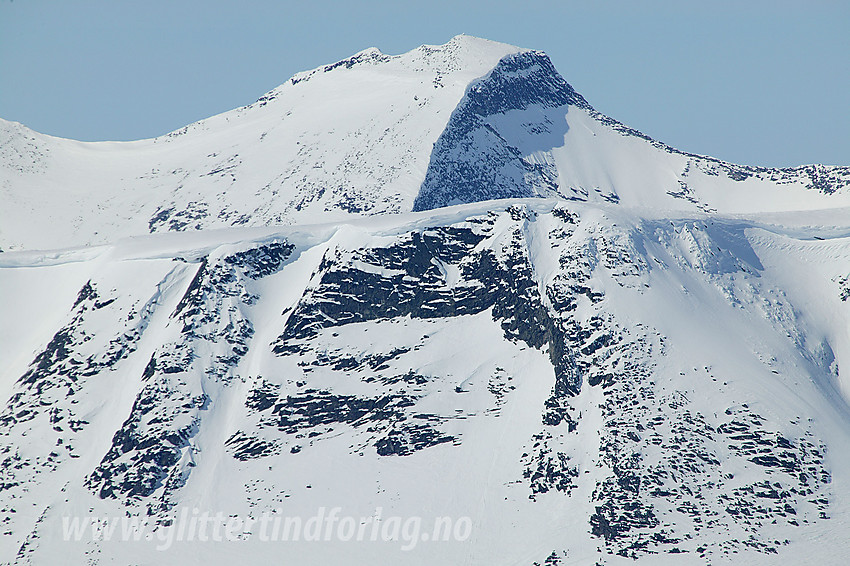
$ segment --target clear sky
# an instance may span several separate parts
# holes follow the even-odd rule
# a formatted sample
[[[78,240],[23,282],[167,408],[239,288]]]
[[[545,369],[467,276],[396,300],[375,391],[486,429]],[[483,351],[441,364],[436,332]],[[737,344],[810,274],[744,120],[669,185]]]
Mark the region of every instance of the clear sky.
[[[21,122],[42,133],[85,140],[128,140],[160,135],[197,120],[252,102],[298,71],[333,62],[373,45],[390,54],[405,52],[422,44],[441,44],[460,32],[548,52],[561,74],[599,110],[676,148],[746,164],[784,166],[818,162],[850,166],[850,2],[843,0],[774,1],[746,0],[494,1],[393,0],[364,2],[229,0],[178,1],[54,0],[0,0],[0,117]]]

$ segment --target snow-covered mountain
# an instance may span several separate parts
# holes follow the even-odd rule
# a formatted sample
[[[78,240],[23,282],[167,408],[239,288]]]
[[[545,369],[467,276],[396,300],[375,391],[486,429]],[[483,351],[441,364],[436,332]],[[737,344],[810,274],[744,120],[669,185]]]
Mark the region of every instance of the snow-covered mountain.
[[[850,170],[841,167],[809,166],[781,170],[739,166],[676,151],[595,111],[554,69],[545,54],[460,35],[441,47],[423,46],[404,55],[387,56],[372,48],[343,61],[295,76],[253,104],[199,122],[159,138],[134,142],[85,143],[39,135],[16,123],[0,122],[0,248],[7,251],[114,242],[119,237],[166,231],[342,221],[353,216],[404,212],[491,199],[538,196],[674,210],[734,213],[794,210],[850,205]]]
[[[846,564],[850,549],[850,201],[850,169],[815,165],[780,170],[736,165],[675,150],[598,113],[560,77],[544,54],[460,35],[443,46],[426,46],[396,57],[369,49],[336,64],[298,75],[254,103],[156,139],[125,143],[82,143],[39,135],[18,124],[0,122],[0,287],[0,462],[0,562],[23,564],[223,564],[248,562],[466,564]],[[328,540],[265,540],[261,529],[242,524],[244,541],[201,541],[197,529],[164,545],[168,530],[209,513],[231,518],[296,517],[305,522],[334,507],[370,538],[348,540],[328,522]],[[140,541],[100,523],[97,532],[66,541],[69,521],[88,517],[148,520]],[[427,524],[440,516],[464,527],[437,541]],[[407,529],[385,541],[392,516]],[[407,531],[417,516],[423,530]]]

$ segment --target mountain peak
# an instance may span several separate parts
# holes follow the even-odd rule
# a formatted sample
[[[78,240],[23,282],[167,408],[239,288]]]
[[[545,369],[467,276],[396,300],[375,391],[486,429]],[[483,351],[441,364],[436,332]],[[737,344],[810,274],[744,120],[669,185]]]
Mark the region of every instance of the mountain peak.
[[[391,56],[373,48],[296,77],[253,103],[155,139],[126,143],[81,143],[38,135],[15,123],[0,121],[0,353],[0,506],[3,514],[0,563],[224,563],[287,560],[296,563],[631,564],[840,564],[846,562],[850,483],[850,214],[850,168],[770,169],[738,166],[677,151],[599,114],[561,77],[545,54],[461,35],[446,43]]]
[[[129,143],[92,144],[52,138],[9,124],[0,128],[0,179],[12,205],[0,207],[0,249],[13,250],[113,242],[117,238],[154,232],[337,221],[355,216],[402,213],[499,198],[544,197],[701,212],[811,209],[850,204],[850,171],[846,168],[777,170],[734,166],[714,159],[679,152],[600,114],[562,78],[545,53],[460,34],[441,45],[424,45],[400,55],[389,55],[374,47],[337,62],[301,73],[247,106],[206,119],[158,138]]]
[[[440,45],[424,45],[419,48],[442,49],[461,49],[482,51],[502,52],[517,52],[530,51],[527,49],[510,44],[466,34],[459,34],[452,37],[447,43]]]

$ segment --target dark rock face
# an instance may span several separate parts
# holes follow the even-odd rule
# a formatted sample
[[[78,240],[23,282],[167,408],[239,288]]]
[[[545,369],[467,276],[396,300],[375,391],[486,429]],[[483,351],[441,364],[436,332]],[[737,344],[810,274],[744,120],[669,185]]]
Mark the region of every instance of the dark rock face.
[[[139,392],[99,463],[85,478],[85,486],[99,497],[163,518],[201,461],[197,438],[225,392],[241,422],[220,435],[218,449],[237,466],[295,462],[325,447],[375,458],[376,466],[391,466],[403,458],[426,460],[430,451],[451,451],[475,438],[462,423],[469,418],[499,419],[525,375],[494,363],[473,380],[447,363],[431,371],[422,359],[445,355],[446,344],[431,336],[451,329],[464,342],[468,328],[491,331],[485,346],[535,350],[552,364],[531,410],[535,420],[508,449],[518,470],[507,492],[538,503],[553,498],[584,497],[586,531],[604,553],[634,558],[653,553],[692,553],[709,559],[748,550],[776,554],[785,543],[788,529],[830,519],[831,475],[825,463],[825,448],[806,421],[780,422],[767,410],[736,403],[722,390],[717,397],[727,403],[707,410],[680,384],[698,375],[706,381],[724,379],[707,366],[662,388],[658,368],[672,340],[645,324],[617,319],[610,305],[616,291],[640,300],[649,282],[646,242],[675,247],[670,234],[694,233],[713,245],[699,266],[719,276],[764,270],[744,236],[730,227],[683,221],[670,228],[651,221],[630,230],[602,228],[561,204],[545,214],[517,205],[450,224],[379,236],[369,246],[329,243],[305,287],[273,314],[274,340],[255,338],[257,313],[267,313],[259,295],[286,278],[271,279],[296,253],[288,242],[263,243],[235,253],[208,256],[193,264],[174,259],[184,288],[172,312],[164,311],[153,353],[138,353]],[[0,418],[0,432],[9,435],[44,421],[57,443],[40,457],[10,443],[0,444],[0,493],[16,495],[36,486],[34,477],[78,456],[75,436],[89,427],[74,405],[89,382],[109,374],[138,348],[158,300],[132,301],[94,278],[80,290],[69,319],[35,358]],[[261,376],[246,374],[249,351],[266,357]],[[93,335],[96,328],[120,320],[116,336]],[[542,563],[557,564],[568,552],[557,549]]]
[[[543,494],[554,490],[568,494],[576,487],[575,480],[579,474],[578,468],[570,461],[570,457],[565,453],[559,451],[551,446],[553,438],[550,427],[555,427],[558,423],[543,421],[549,430],[535,435],[531,439],[533,444],[529,452],[524,453],[521,459],[524,468],[522,477],[528,482],[530,489],[529,499],[535,500],[538,494]]]
[[[169,508],[169,495],[186,483],[194,463],[192,438],[198,433],[203,413],[210,401],[203,384],[192,378],[191,369],[201,367],[206,378],[225,385],[240,378],[233,370],[247,352],[254,333],[252,322],[242,313],[241,306],[254,304],[257,297],[248,291],[246,282],[270,275],[278,271],[295,248],[284,241],[259,246],[212,261],[207,257],[200,262],[195,275],[170,318],[179,325],[179,333],[174,341],[161,344],[152,355],[142,376],[144,384],[134,403],[129,416],[113,437],[111,447],[98,466],[86,479],[86,485],[102,498],[119,498],[128,502],[147,500],[149,514]],[[255,453],[271,453],[274,447],[233,436],[228,445],[237,444],[236,456],[246,458]]]
[[[175,206],[165,208],[159,207],[152,217],[148,220],[149,231],[152,233],[162,231],[174,231],[199,230],[203,228],[205,220],[210,216],[208,203],[193,201],[188,203],[183,209],[177,211]]]
[[[284,397],[260,393],[262,389],[254,389],[247,405],[257,409],[261,416],[259,423],[260,428],[272,427],[285,434],[297,439],[310,439],[321,440],[322,436],[334,432],[339,425],[347,425],[356,429],[365,429],[377,439],[373,441],[378,456],[404,456],[425,448],[448,442],[457,441],[455,437],[441,432],[431,424],[445,421],[437,415],[410,413],[410,409],[415,407],[418,396],[395,392],[375,397],[336,394],[326,390],[307,389]],[[301,446],[296,444],[293,448],[293,453],[300,452]],[[261,457],[268,454],[257,452],[250,457]]]
[[[644,553],[693,552],[701,556],[730,555],[746,549],[767,553],[777,553],[787,541],[769,534],[773,528],[828,518],[830,475],[824,464],[824,449],[804,423],[793,423],[799,435],[793,439],[776,432],[776,426],[745,405],[727,408],[718,425],[712,416],[695,411],[688,395],[680,391],[662,392],[655,382],[656,360],[665,352],[667,339],[648,327],[624,329],[606,308],[606,295],[593,290],[594,270],[604,268],[618,285],[641,293],[649,267],[635,248],[644,240],[640,234],[596,233],[590,247],[576,229],[579,219],[567,210],[556,208],[551,215],[561,221],[549,231],[548,246],[559,258],[559,269],[543,288],[549,303],[549,323],[563,342],[549,342],[550,349],[557,345],[565,355],[552,356],[556,379],[542,414],[544,427],[522,459],[534,500],[557,491],[571,494],[581,470],[568,457],[585,424],[574,405],[582,384],[602,389],[602,425],[599,430],[597,472],[603,472],[592,493],[594,511],[588,519],[590,533],[599,538],[606,552],[634,558]],[[763,268],[749,246],[742,246],[734,231],[717,228],[711,239],[724,247],[712,251],[717,273],[758,271]],[[748,470],[744,482],[723,471],[731,466]],[[741,257],[726,257],[733,248]],[[568,371],[557,372],[559,361]],[[717,380],[706,366],[707,377]]]
[[[354,358],[339,351],[317,351],[313,343],[322,331],[370,321],[386,321],[408,317],[427,321],[479,314],[491,309],[493,320],[499,324],[506,339],[540,349],[551,341],[553,329],[540,297],[521,227],[529,219],[524,209],[511,209],[514,227],[500,254],[481,243],[493,236],[493,225],[499,215],[470,219],[460,225],[432,228],[405,234],[387,247],[328,252],[322,261],[313,286],[291,313],[279,338],[271,345],[278,356],[296,358],[305,369],[324,368],[341,373],[372,370],[360,378],[362,382],[383,386],[369,396],[343,396],[327,391],[308,390],[275,398],[258,388],[249,397],[249,407],[264,412],[259,426],[273,426],[293,436],[319,436],[341,423],[368,429],[369,442],[380,456],[403,456],[422,449],[461,439],[441,431],[439,426],[457,415],[437,415],[417,410],[417,404],[435,377],[419,375],[414,371],[388,373],[391,363],[397,363],[411,348],[396,348],[384,353]],[[499,402],[508,387],[495,376],[488,387]]]
[[[683,152],[656,140],[597,111],[557,73],[545,53],[529,51],[505,56],[489,74],[470,85],[434,146],[426,175],[413,206],[413,211],[423,211],[450,205],[497,199],[559,196],[571,200],[588,200],[587,188],[560,187],[558,169],[544,156],[552,149],[562,145],[568,128],[565,117],[570,108],[580,109],[622,136],[640,138],[661,151],[690,158],[681,174],[678,187],[666,191],[671,197],[686,201],[706,213],[717,211],[700,200],[687,182],[688,173],[692,170],[741,182],[753,177],[781,184],[799,182],[811,190],[829,195],[850,185],[850,168],[818,165],[778,169],[732,164],[713,158]],[[618,195],[599,193],[601,198],[615,204],[620,201]]]
[[[532,347],[541,347],[547,340],[545,324],[546,313],[541,303],[519,232],[508,257],[498,258],[491,249],[474,250],[486,235],[464,228],[440,228],[411,233],[401,242],[386,248],[359,250],[345,257],[333,258],[326,257],[321,266],[321,278],[316,288],[301,302],[288,320],[283,332],[273,346],[273,351],[281,355],[300,351],[302,343],[325,328],[366,321],[407,316],[428,319],[476,314],[493,307],[493,319],[500,321],[507,339],[522,340]],[[461,279],[453,286],[448,285],[440,267],[445,264],[457,264]],[[361,262],[372,269],[366,270],[355,267],[351,262]],[[375,270],[384,270],[392,275],[383,275]]]
[[[279,400],[271,409],[269,416],[264,419],[263,423],[277,428],[284,433],[292,434],[334,423],[356,423],[365,424],[370,421],[385,422],[399,419],[404,408],[412,406],[414,402],[412,398],[399,395],[390,395],[374,398],[366,398],[349,395],[336,395],[330,392],[308,389],[299,395],[291,395]]]
[[[73,306],[74,312],[72,321],[56,333],[44,350],[35,359],[26,373],[17,382],[40,395],[48,389],[53,389],[60,386],[56,378],[61,378],[62,384],[72,390],[75,383],[82,378],[94,375],[106,368],[110,367],[134,351],[137,342],[144,328],[149,313],[143,313],[144,319],[136,326],[129,325],[126,332],[109,340],[105,352],[90,355],[83,359],[76,352],[79,346],[90,339],[80,327],[83,320],[88,312],[104,309],[114,302],[115,298],[102,299],[93,282],[89,281],[81,289]],[[8,411],[0,419],[0,423],[6,423],[9,418]],[[22,399],[26,396],[20,393],[16,399]],[[25,417],[21,414],[18,419]]]
[[[826,194],[831,194],[844,188],[850,186],[850,168],[846,167],[829,166],[821,165],[807,165],[794,168],[782,169],[783,173],[796,175],[802,177],[807,177],[809,181],[806,186],[810,189],[818,191]]]
[[[280,268],[282,263],[290,257],[294,250],[294,246],[286,242],[272,242],[261,247],[235,253],[224,258],[225,262],[236,267],[246,276],[252,279],[259,279],[277,272]]]
[[[490,118],[517,110],[525,111],[523,128],[554,144],[562,143],[567,126],[563,116],[569,105],[580,108],[589,108],[588,104],[556,71],[546,55],[539,52],[524,52],[507,55],[487,76],[470,86],[435,145],[427,173],[414,204],[415,211],[432,209],[448,205],[502,198],[515,198],[558,194],[557,173],[553,165],[544,165],[527,158],[518,139],[511,139],[508,132],[498,132],[489,122]],[[535,148],[547,151],[555,146]]]
[[[338,422],[371,430],[367,441],[379,455],[403,455],[438,444],[462,442],[462,438],[441,431],[451,417],[431,414],[416,430],[409,427],[420,399],[414,386],[428,384],[433,377],[397,374],[408,348],[397,348],[385,354],[355,358],[340,352],[314,351],[313,342],[330,331],[358,323],[404,317],[427,320],[479,314],[488,310],[506,339],[548,351],[555,375],[551,392],[541,408],[540,432],[530,438],[521,459],[529,499],[573,494],[582,471],[572,457],[584,425],[575,400],[585,386],[601,388],[603,426],[598,432],[597,482],[592,495],[593,510],[587,527],[609,553],[632,557],[651,552],[735,553],[744,547],[774,553],[784,543],[759,532],[771,521],[800,521],[792,511],[825,517],[829,478],[823,467],[822,449],[811,439],[792,440],[764,428],[764,420],[752,413],[745,433],[738,419],[717,427],[693,408],[684,392],[660,393],[654,381],[655,361],[666,349],[666,339],[651,328],[639,326],[626,331],[606,309],[606,295],[594,289],[595,270],[604,268],[618,285],[642,294],[648,267],[638,250],[644,236],[613,231],[589,236],[576,229],[580,218],[563,207],[553,210],[546,245],[558,258],[559,269],[542,283],[530,258],[529,226],[538,220],[533,211],[513,206],[500,215],[473,218],[460,225],[409,233],[383,248],[328,252],[314,279],[315,284],[294,309],[273,349],[279,356],[299,358],[301,365],[341,371],[371,368],[376,374],[363,381],[402,388],[389,397],[382,394],[349,397],[316,389],[268,400],[256,391],[249,405],[262,409],[263,423],[300,438],[320,438]],[[745,254],[739,258],[727,257],[727,251],[713,253],[718,273],[762,268],[728,229],[716,229],[713,240]],[[730,457],[756,475],[750,484],[733,487],[721,470]],[[709,531],[716,542],[729,530],[743,529],[748,535],[723,544],[692,544]],[[457,281],[449,282],[447,265],[457,266]],[[380,373],[394,364],[394,376]],[[511,391],[492,386],[502,396]]]
[[[0,510],[7,520],[17,513],[13,500],[30,491],[38,491],[39,474],[56,470],[61,464],[80,457],[80,447],[77,441],[78,434],[90,425],[84,416],[88,410],[80,406],[85,396],[81,395],[92,381],[114,369],[137,349],[139,340],[148,326],[155,304],[155,297],[145,301],[126,296],[105,282],[90,279],[80,290],[65,324],[34,359],[28,369],[15,385],[15,390],[0,416],[0,473],[0,492],[9,497]],[[38,429],[40,441],[22,446],[11,442],[12,437],[25,436]],[[86,323],[108,328],[111,332],[92,332]]]
[[[717,212],[699,199],[687,181],[690,171],[699,171],[706,175],[723,176],[738,182],[756,178],[781,184],[799,182],[814,191],[830,194],[850,186],[850,168],[818,165],[779,169],[731,164],[717,159],[683,152],[664,144],[597,111],[558,74],[544,53],[530,51],[508,55],[502,59],[490,73],[470,86],[434,146],[426,175],[413,206],[414,211],[429,210],[450,205],[495,199],[558,196],[571,200],[587,200],[587,189],[558,186],[559,173],[553,161],[543,157],[553,148],[561,146],[568,128],[565,117],[570,108],[580,109],[621,135],[640,138],[660,150],[689,158],[676,188],[666,190],[671,197],[686,201],[706,213]],[[615,204],[620,201],[618,195],[599,193],[601,198]]]
[[[245,461],[257,458],[275,455],[281,451],[276,443],[265,440],[241,431],[238,431],[225,441],[225,445],[229,450],[234,458],[241,461]]]

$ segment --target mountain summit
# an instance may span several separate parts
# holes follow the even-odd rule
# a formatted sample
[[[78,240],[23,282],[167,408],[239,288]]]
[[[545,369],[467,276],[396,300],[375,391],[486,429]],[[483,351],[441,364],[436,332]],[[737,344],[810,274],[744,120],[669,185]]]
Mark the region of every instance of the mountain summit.
[[[297,75],[256,102],[155,139],[126,143],[83,143],[43,136],[14,123],[0,123],[0,397],[0,562],[20,564],[365,564],[670,565],[846,563],[850,528],[850,188],[850,169],[815,165],[781,170],[736,165],[675,150],[598,113],[559,75],[541,52],[463,36],[393,57],[371,48],[343,61]]]
[[[545,54],[467,36],[457,36],[443,46],[424,46],[395,57],[370,48],[344,60],[296,76],[248,106],[201,121],[161,137],[134,142],[83,143],[40,135],[16,123],[0,122],[0,176],[6,205],[0,211],[0,250],[13,250],[107,243],[117,238],[155,232],[338,221],[354,216],[406,212],[499,198],[546,197],[650,207],[661,210],[741,212],[810,209],[850,205],[848,168],[812,166],[780,170],[738,166],[673,150],[595,111],[556,71]]]

